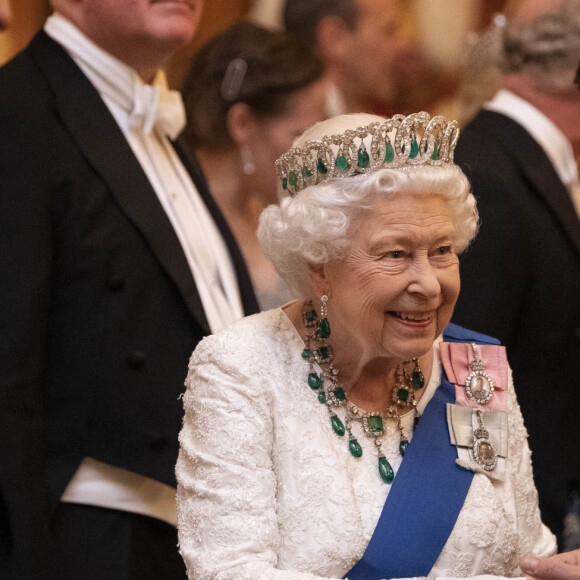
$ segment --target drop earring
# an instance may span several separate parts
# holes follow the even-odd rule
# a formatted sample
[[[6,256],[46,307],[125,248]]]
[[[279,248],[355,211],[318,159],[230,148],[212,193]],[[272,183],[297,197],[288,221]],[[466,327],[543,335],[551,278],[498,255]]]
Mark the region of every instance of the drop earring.
[[[328,297],[325,293],[321,298],[320,318],[318,326],[318,336],[322,339],[326,339],[330,337],[330,326],[327,317],[327,307]]]
[[[240,156],[242,164],[242,170],[245,175],[253,175],[256,169],[253,156],[251,151],[248,145],[242,145],[240,148]]]

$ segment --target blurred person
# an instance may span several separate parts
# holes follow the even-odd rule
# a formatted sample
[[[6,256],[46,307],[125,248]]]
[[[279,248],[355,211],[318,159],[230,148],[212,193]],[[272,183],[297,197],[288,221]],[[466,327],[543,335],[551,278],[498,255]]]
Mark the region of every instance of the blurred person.
[[[456,160],[471,180],[481,216],[481,233],[461,261],[462,291],[454,315],[454,322],[469,325],[477,321],[483,331],[499,337],[507,348],[532,449],[534,473],[543,520],[558,536],[559,544],[563,546],[563,524],[570,498],[571,485],[580,479],[580,439],[575,428],[580,414],[580,391],[575,379],[580,358],[580,195],[577,160],[580,155],[580,91],[572,84],[580,55],[580,0],[522,0],[511,5],[503,33],[502,87],[466,127],[456,150]]]
[[[402,51],[398,17],[398,2],[394,0],[387,2],[380,0],[286,0],[283,16],[285,29],[301,44],[320,57],[324,64],[329,85],[328,96],[328,117],[348,112],[372,111],[378,102],[391,102],[396,96],[396,68],[399,56]]]
[[[179,580],[186,574],[176,546],[175,465],[182,414],[179,398],[190,352],[203,337],[258,308],[241,254],[183,139],[172,142],[182,129],[186,118],[179,93],[168,91],[162,69],[174,52],[193,39],[204,1],[158,2],[147,0],[52,0],[55,12],[28,47],[0,70],[0,277],[2,284],[0,316],[0,577],[21,580],[130,580]]]
[[[0,0],[0,31],[7,29],[11,21],[12,17],[12,13],[11,9],[10,0]]]
[[[266,309],[282,305],[293,297],[291,290],[278,275],[260,248],[256,233],[259,215],[264,207],[277,201],[275,161],[308,126],[325,117],[325,86],[322,80],[322,66],[318,59],[302,48],[288,35],[267,30],[251,23],[243,22],[235,24],[217,36],[195,56],[183,87],[183,93],[188,119],[186,134],[196,152],[212,193],[229,224],[245,257],[260,307]]]

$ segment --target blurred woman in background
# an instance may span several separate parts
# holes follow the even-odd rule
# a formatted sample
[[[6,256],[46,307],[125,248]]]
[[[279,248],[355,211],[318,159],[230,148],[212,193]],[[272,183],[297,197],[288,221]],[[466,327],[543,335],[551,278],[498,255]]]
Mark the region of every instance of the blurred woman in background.
[[[291,143],[307,127],[324,118],[326,104],[322,64],[287,36],[246,22],[235,24],[217,36],[196,55],[184,83],[182,90],[188,117],[187,132],[207,178],[210,189],[226,218],[245,256],[260,306],[264,310],[284,304],[293,297],[289,287],[282,280],[262,252],[256,236],[259,215],[264,207],[277,201],[276,188],[275,160],[290,147]]]

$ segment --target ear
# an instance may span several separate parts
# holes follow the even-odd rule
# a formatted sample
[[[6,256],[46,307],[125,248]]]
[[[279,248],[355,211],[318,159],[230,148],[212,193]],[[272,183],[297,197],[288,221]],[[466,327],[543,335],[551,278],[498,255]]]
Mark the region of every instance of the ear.
[[[249,106],[245,103],[236,103],[229,109],[226,121],[229,134],[233,142],[238,146],[247,143],[250,138],[255,126],[255,118]]]
[[[311,286],[317,298],[318,298],[325,294],[331,297],[331,292],[330,285],[327,273],[327,264],[316,264],[308,263],[308,273]]]
[[[323,61],[333,63],[342,59],[350,48],[349,40],[352,33],[345,25],[343,21],[337,16],[328,16],[321,19],[317,29],[317,45],[319,53]]]

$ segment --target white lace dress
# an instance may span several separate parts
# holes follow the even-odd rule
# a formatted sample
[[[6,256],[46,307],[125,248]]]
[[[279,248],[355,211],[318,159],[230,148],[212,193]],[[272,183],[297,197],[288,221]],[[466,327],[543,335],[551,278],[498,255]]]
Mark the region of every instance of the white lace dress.
[[[280,308],[249,317],[202,341],[192,355],[184,398],[185,418],[180,438],[181,448],[177,465],[179,541],[190,579],[242,579],[303,580],[319,578],[342,578],[362,556],[375,527],[390,488],[378,476],[376,452],[373,443],[352,425],[364,452],[359,460],[349,454],[347,436],[340,438],[332,431],[327,410],[307,384],[308,364],[302,358],[303,340]],[[429,577],[470,577],[481,575],[508,577],[519,576],[518,561],[523,554],[549,555],[556,551],[555,537],[541,524],[526,434],[510,378],[508,400],[509,422],[509,451],[504,482],[495,482],[477,472],[455,526]],[[399,435],[393,424],[384,439],[383,452],[395,470],[400,466]],[[418,407],[421,413],[439,383],[441,372],[437,344],[432,376]],[[405,436],[412,438],[412,415],[403,416]],[[344,419],[344,408],[338,408],[337,414]],[[409,518],[413,518],[413,506],[409,504]]]

